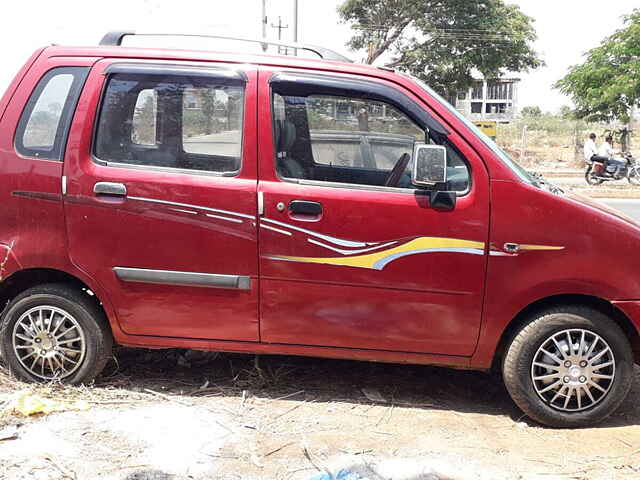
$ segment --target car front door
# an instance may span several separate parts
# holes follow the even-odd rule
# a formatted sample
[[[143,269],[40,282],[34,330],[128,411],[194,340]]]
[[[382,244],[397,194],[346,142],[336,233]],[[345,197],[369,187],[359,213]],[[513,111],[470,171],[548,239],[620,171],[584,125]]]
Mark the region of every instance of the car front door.
[[[146,61],[104,60],[93,66],[77,108],[64,169],[66,188],[64,199],[71,261],[94,278],[109,295],[122,330],[127,334],[249,341],[258,341],[258,313],[256,209],[256,70],[250,67],[237,68],[225,65],[161,63]]]
[[[259,80],[260,128],[259,237],[261,288],[261,341],[275,343],[459,355],[471,355],[476,345],[481,318],[489,223],[489,179],[482,161],[460,136],[431,116],[427,106],[411,93],[385,81],[330,74],[302,74],[262,69]],[[429,193],[411,185],[412,156],[414,145],[423,142],[445,145],[449,162],[449,182],[440,188],[457,191],[457,202],[453,211],[438,211],[430,206]]]

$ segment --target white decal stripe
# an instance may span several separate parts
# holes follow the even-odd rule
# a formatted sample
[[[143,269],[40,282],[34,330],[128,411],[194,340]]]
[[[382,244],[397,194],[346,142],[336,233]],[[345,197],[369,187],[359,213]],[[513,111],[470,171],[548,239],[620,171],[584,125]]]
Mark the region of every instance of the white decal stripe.
[[[128,196],[127,199],[146,202],[162,204],[166,205],[197,209],[207,211],[218,213],[245,218],[251,219],[255,219],[255,216],[234,212],[218,209],[183,203],[167,201],[162,200],[143,197]]]
[[[198,213],[197,211],[191,210],[180,209],[176,208],[172,208],[171,210],[178,212],[191,214],[193,215],[197,215]]]
[[[243,223],[243,220],[232,218],[225,217],[217,215],[206,213],[208,214],[204,214],[208,217],[226,221],[237,223]]]
[[[431,249],[423,249],[400,252],[390,255],[377,261],[373,266],[374,269],[381,270],[389,263],[400,258],[411,255],[425,253],[437,253],[441,252],[452,253],[460,253],[478,255],[484,255],[484,250],[471,248],[435,248]]]
[[[369,245],[375,245],[381,242],[370,243],[366,243],[354,241],[346,240],[325,235],[321,234],[308,230],[281,222],[267,218],[263,218],[262,220],[268,222],[278,225],[282,227],[287,228],[301,232],[324,240],[344,247],[365,247]]]
[[[260,225],[261,229],[262,228],[282,234],[287,236],[291,236],[293,234],[290,232],[266,225],[262,223]]]
[[[308,242],[322,247],[332,251],[346,255],[356,254],[368,252],[378,250],[385,247],[388,247],[397,243],[398,242],[394,241],[379,245],[367,248],[354,250],[347,250],[334,247],[324,244],[313,239],[307,239]]]

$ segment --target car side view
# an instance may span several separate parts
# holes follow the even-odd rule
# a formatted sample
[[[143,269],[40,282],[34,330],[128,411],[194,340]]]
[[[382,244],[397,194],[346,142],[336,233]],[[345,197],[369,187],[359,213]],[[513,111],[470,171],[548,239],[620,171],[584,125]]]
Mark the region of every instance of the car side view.
[[[296,45],[292,48],[321,58],[129,47],[121,44],[132,32],[110,32],[97,47],[52,46],[38,50],[23,66],[0,101],[0,351],[12,375],[26,381],[91,382],[111,357],[113,345],[158,348],[174,347],[248,353],[300,355],[500,371],[513,401],[532,419],[552,427],[580,427],[601,421],[615,411],[629,392],[640,347],[639,225],[616,211],[546,184],[519,167],[505,152],[421,81],[400,72],[352,63],[325,48]],[[614,243],[619,254],[602,263],[601,247]]]

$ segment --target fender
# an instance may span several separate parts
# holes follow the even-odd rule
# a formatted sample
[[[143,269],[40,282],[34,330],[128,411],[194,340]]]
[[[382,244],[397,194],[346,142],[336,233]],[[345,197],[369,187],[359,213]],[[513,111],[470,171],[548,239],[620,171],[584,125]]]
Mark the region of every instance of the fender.
[[[594,279],[579,279],[573,278],[545,282],[528,288],[519,293],[509,303],[488,305],[482,323],[477,347],[471,359],[471,367],[483,369],[491,367],[495,353],[504,333],[518,315],[531,305],[549,298],[559,296],[578,296],[589,297],[607,302],[617,309],[616,302],[606,299],[615,297],[614,288],[601,281]],[[629,316],[625,314],[633,325],[636,331],[640,333],[640,325]]]

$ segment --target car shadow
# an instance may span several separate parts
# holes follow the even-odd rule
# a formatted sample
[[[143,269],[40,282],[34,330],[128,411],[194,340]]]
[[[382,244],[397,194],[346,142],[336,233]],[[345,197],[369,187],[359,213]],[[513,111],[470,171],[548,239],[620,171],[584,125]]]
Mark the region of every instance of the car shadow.
[[[344,402],[363,405],[379,404],[422,409],[503,416],[533,426],[540,426],[527,418],[512,402],[499,375],[494,373],[450,369],[431,366],[392,364],[289,356],[229,354],[178,349],[156,350],[119,348],[103,374],[95,382],[96,387],[117,388],[139,392],[154,392],[197,397],[210,392],[218,396],[238,396],[252,395],[259,398],[301,401],[312,399],[316,402]],[[616,413],[596,427],[609,428],[640,424],[640,412],[636,407],[640,400],[640,367],[635,367],[636,380],[628,397]]]

